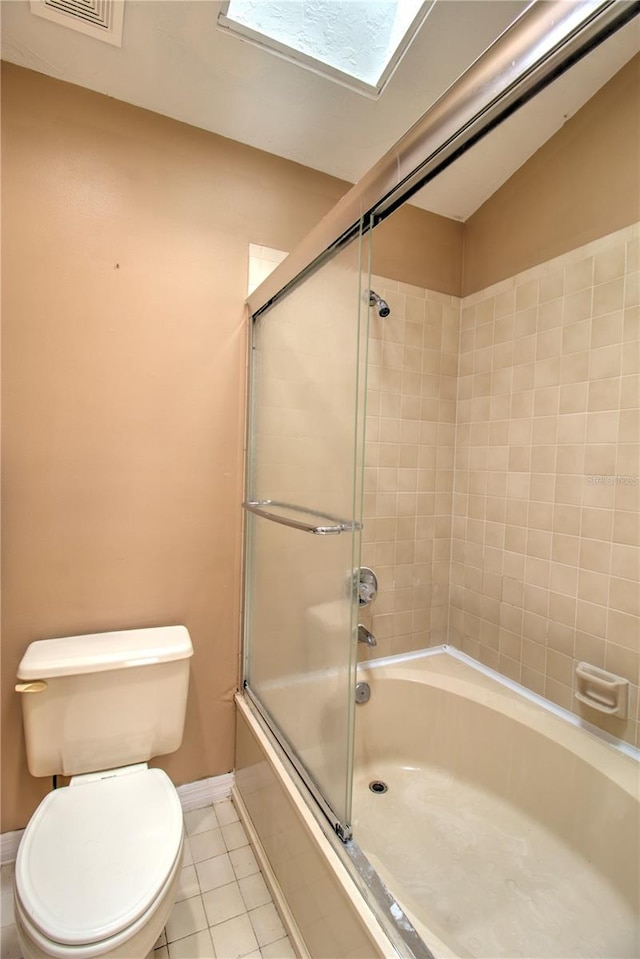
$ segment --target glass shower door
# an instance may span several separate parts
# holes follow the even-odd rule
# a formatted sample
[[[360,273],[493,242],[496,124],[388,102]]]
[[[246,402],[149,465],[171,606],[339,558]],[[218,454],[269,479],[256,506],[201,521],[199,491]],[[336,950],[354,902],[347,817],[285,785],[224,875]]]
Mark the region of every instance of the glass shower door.
[[[245,611],[245,688],[341,836],[348,838],[351,808],[357,608],[354,572],[359,569],[362,516],[363,435],[368,309],[364,294],[368,287],[368,261],[362,270],[363,249],[368,260],[368,245],[359,237],[253,322],[247,504],[247,564]]]

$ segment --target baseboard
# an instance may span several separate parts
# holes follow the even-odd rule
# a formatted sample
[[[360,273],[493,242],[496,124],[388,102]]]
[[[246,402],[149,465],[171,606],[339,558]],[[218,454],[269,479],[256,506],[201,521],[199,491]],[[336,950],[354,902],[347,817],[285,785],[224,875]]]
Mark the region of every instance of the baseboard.
[[[9,863],[14,862],[16,858],[18,849],[24,830],[18,830],[4,833],[0,835],[0,866]]]
[[[234,805],[253,849],[264,879],[272,895],[273,901],[282,920],[294,950],[299,959],[311,959],[311,956],[291,910],[284,895],[244,803],[234,782],[231,795]]]
[[[184,813],[230,798],[235,779],[233,772],[189,783],[176,788]],[[18,849],[24,830],[17,830],[12,832],[7,832],[0,835],[0,866],[15,861]]]
[[[234,772],[193,782],[178,787],[177,790],[184,813],[230,798],[235,781]]]

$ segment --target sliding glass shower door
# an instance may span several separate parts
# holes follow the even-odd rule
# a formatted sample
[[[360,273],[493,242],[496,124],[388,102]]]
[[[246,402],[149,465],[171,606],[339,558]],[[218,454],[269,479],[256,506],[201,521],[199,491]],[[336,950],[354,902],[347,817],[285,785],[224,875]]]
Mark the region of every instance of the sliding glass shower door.
[[[367,326],[368,320],[368,244],[358,237],[253,322],[247,511],[247,571],[245,613],[245,688],[340,834],[348,837],[350,821],[357,619],[357,596],[353,576],[360,566]]]

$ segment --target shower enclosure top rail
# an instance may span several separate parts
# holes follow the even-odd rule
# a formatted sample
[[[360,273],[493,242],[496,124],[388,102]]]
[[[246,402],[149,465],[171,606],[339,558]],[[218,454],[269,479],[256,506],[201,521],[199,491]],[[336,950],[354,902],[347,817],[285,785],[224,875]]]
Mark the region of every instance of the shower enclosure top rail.
[[[605,39],[640,12],[639,0],[535,0],[333,208],[247,299],[248,307],[254,319],[284,296],[337,250],[344,246],[362,230],[374,227],[494,127]]]
[[[247,501],[242,504],[243,508],[270,521],[317,535],[335,535],[345,532],[357,531],[362,529],[362,524],[355,521],[346,521],[323,512],[287,503],[269,500],[260,500],[256,501]],[[276,513],[264,507],[271,507],[277,509],[284,509],[312,516],[329,521],[331,525],[323,525],[301,521]]]

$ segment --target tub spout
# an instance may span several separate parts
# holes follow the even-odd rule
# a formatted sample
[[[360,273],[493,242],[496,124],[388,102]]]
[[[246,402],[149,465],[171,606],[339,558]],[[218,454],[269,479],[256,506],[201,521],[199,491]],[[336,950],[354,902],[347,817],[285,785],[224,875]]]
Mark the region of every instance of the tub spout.
[[[378,644],[373,634],[363,625],[359,623],[358,628],[358,642],[366,645],[370,647],[374,647]]]

